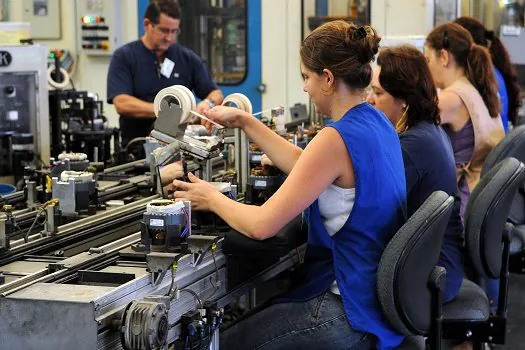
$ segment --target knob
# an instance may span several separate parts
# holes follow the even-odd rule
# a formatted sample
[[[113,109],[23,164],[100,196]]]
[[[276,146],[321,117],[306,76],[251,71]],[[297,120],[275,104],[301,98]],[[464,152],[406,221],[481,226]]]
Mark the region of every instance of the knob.
[[[13,86],[8,86],[4,87],[4,93],[7,95],[12,95],[15,91],[15,87]]]

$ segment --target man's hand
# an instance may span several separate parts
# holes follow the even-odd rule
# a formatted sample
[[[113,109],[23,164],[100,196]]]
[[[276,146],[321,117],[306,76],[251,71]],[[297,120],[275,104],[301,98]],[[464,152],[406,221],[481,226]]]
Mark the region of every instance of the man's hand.
[[[210,100],[206,99],[204,99],[197,105],[195,111],[200,114],[203,114],[214,106],[214,105]]]
[[[165,165],[166,166],[161,167],[160,171],[160,175],[161,181],[163,185],[166,185],[173,182],[173,180],[177,179],[182,178],[184,174],[183,171],[183,167],[181,161],[178,161],[173,163]]]

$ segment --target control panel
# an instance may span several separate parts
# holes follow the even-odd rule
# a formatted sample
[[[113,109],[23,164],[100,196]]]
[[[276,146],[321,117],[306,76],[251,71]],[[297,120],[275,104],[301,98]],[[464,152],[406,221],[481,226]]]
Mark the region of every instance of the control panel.
[[[71,69],[73,65],[73,58],[69,50],[63,49],[50,49],[48,55],[48,60],[47,64],[48,68],[55,65],[55,59],[58,58],[60,63],[60,67],[64,68],[66,71],[71,72]]]
[[[37,94],[35,73],[31,72],[16,72],[11,73],[0,73],[0,132],[5,131],[12,131],[22,133],[27,133],[31,132],[31,118],[36,115],[36,100]]]
[[[99,0],[76,0],[77,4],[76,9],[76,18],[77,18],[79,50],[89,55],[111,55],[116,49],[122,45],[122,0],[116,0],[109,1]]]

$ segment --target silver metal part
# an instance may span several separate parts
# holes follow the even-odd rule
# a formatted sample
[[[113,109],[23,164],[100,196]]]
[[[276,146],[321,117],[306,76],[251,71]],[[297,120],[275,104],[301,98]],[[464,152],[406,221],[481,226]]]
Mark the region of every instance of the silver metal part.
[[[29,209],[30,208],[34,208],[39,205],[41,204],[39,202],[38,204],[37,189],[37,183],[34,181],[28,181],[26,182],[27,192],[27,199],[26,203]]]
[[[0,251],[3,249],[7,249],[8,238],[6,234],[6,220],[0,220]]]
[[[147,265],[151,273],[152,283],[155,286],[159,284],[159,281],[162,281],[171,265],[176,261],[180,254],[173,253],[153,252],[146,255]]]
[[[139,302],[167,294],[172,283],[172,274],[166,275],[158,286],[153,286],[149,274],[135,274],[135,279],[116,287],[49,283],[37,283],[3,294],[5,298],[0,298],[0,344],[7,349],[73,349],[77,350],[92,349],[121,349],[119,327],[115,328],[115,321],[119,324],[125,307],[133,301]],[[209,251],[198,266],[193,266],[193,256],[188,253],[178,260],[177,272],[174,276],[174,284],[180,288],[194,291],[201,300],[215,300],[226,293],[225,257],[221,250],[222,241],[218,241],[214,258]],[[122,251],[122,244],[125,240],[101,248],[102,253],[96,254],[83,253],[61,262],[63,268],[53,273],[54,280],[81,266],[87,266],[105,257],[111,257],[116,248]],[[168,316],[168,325],[176,325],[182,314],[196,308],[196,300],[191,293],[180,293],[179,299],[171,298]],[[173,342],[178,335],[178,327],[169,327],[167,338],[168,343]],[[207,245],[217,238],[209,236]],[[111,271],[116,272],[119,268],[118,263]],[[122,267],[122,271],[129,271],[128,267]],[[138,234],[132,238],[138,241]],[[158,299],[157,305],[164,304]],[[75,334],[74,336],[59,336]],[[145,265],[141,270],[145,272]]]
[[[58,222],[55,222],[55,218],[58,210],[57,204],[56,206],[53,202],[46,207],[46,219],[45,223],[44,230],[45,235],[53,235],[57,233],[58,227]]]
[[[52,182],[53,183],[52,187],[53,197],[59,200],[60,211],[64,214],[77,214],[83,205],[87,210],[90,195],[94,193],[96,188],[96,183],[91,173],[78,173],[65,171],[62,172],[60,181],[57,177],[53,177]],[[81,205],[80,202],[86,202]]]
[[[168,311],[165,304],[147,301],[143,302],[132,301],[126,308],[123,314],[121,324],[122,340],[128,350],[155,350],[165,348],[167,342],[168,326]]]
[[[154,160],[154,167],[160,167],[166,165],[168,161],[181,152],[189,157],[201,167],[201,178],[207,181],[212,181],[213,159],[221,156],[222,138],[222,132],[216,136],[197,139],[184,134],[187,123],[181,123],[182,109],[176,104],[171,104],[164,100],[161,100],[161,108],[150,136],[168,145],[160,149],[153,150]]]

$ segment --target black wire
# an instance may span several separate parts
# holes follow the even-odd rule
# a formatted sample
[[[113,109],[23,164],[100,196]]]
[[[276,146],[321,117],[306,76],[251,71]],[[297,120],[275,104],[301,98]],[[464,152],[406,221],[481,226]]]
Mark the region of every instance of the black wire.
[[[203,304],[201,299],[200,298],[197,293],[192,290],[188,289],[181,289],[180,292],[186,292],[192,294],[198,302],[200,310],[201,309],[203,308]]]
[[[166,296],[170,296],[170,300],[172,300],[174,295],[171,295],[174,283],[175,277],[175,273],[174,269],[170,267],[171,271],[171,281],[170,286],[166,295]]]
[[[220,237],[216,237],[206,249],[200,254],[195,263],[195,266],[199,265],[202,261],[205,255],[208,251],[210,251],[213,246],[213,244],[215,244],[222,238]]]
[[[37,211],[37,213],[34,220],[32,224],[24,236],[24,242],[26,243],[28,242],[28,238],[30,234],[30,233],[35,225],[41,213],[41,209],[40,208],[38,213]]]
[[[48,218],[47,217],[47,212],[45,211],[45,207],[41,207],[37,213],[35,217],[35,219],[29,229],[24,236],[24,242],[26,243],[28,242],[28,238],[30,234],[30,233],[34,227],[42,213],[44,213],[45,219],[43,223],[41,224],[43,225],[45,224]]]
[[[34,158],[40,162],[43,167],[47,166],[46,165],[42,160],[40,157],[40,155],[35,153],[34,156]]]

